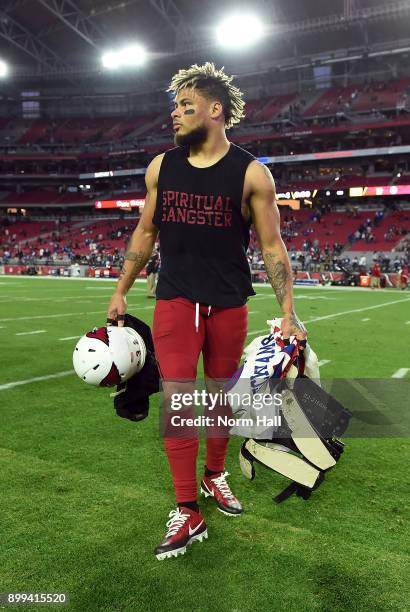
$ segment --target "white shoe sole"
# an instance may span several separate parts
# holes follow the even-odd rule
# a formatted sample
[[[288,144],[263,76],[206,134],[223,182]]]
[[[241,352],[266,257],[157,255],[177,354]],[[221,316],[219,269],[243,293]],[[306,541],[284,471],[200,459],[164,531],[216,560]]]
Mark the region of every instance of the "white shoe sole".
[[[217,505],[217,509],[222,513],[227,516],[234,517],[238,517],[243,512],[237,513],[231,513],[224,510],[220,508],[218,504]],[[201,494],[205,496],[205,498],[211,497],[215,497],[213,495],[201,487]]]
[[[208,534],[206,529],[205,531],[199,534],[191,536],[190,540],[188,541],[187,545],[183,546],[183,547],[155,555],[158,560],[163,560],[167,558],[177,557],[177,556],[185,554],[187,547],[196,541],[201,542],[205,539],[208,539]]]

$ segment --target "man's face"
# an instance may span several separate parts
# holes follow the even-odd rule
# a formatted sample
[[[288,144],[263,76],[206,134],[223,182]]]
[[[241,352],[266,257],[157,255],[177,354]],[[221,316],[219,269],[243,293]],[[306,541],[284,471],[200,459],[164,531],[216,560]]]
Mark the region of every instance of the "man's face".
[[[174,132],[174,141],[177,146],[189,146],[202,144],[206,140],[208,133],[207,119],[209,118],[209,108],[210,104],[208,100],[202,96],[194,89],[183,89],[177,95],[175,101],[175,107],[171,114]]]

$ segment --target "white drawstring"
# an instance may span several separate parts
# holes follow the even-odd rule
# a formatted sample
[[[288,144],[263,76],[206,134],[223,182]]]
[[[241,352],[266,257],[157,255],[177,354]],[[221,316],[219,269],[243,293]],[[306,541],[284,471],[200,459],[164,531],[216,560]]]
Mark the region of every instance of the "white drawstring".
[[[200,305],[199,302],[196,302],[195,307],[195,325],[196,331],[198,334],[199,328],[199,309]],[[210,304],[208,307],[208,317],[210,316],[212,307]]]

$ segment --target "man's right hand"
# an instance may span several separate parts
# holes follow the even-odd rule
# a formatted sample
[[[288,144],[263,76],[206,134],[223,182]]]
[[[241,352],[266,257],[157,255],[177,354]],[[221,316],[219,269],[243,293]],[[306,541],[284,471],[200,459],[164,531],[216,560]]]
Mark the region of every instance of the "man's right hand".
[[[117,321],[118,326],[124,326],[124,316],[126,312],[127,308],[127,303],[125,295],[119,292],[115,292],[111,299],[108,307],[107,316],[107,322],[109,325],[109,320]]]

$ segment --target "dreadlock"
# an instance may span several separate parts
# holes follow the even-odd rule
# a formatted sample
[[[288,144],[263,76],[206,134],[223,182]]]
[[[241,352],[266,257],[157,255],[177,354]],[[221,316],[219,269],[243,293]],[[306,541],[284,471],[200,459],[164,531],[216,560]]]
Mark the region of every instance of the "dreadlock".
[[[187,69],[181,69],[173,76],[169,87],[166,91],[175,93],[176,96],[179,91],[185,88],[197,89],[205,96],[212,99],[217,99],[222,103],[225,120],[225,125],[226,129],[230,129],[233,125],[239,123],[241,119],[245,116],[243,111],[245,104],[242,98],[243,95],[239,88],[231,84],[233,77],[225,74],[223,66],[220,70],[216,69],[214,63],[208,62],[201,66],[195,64]]]

